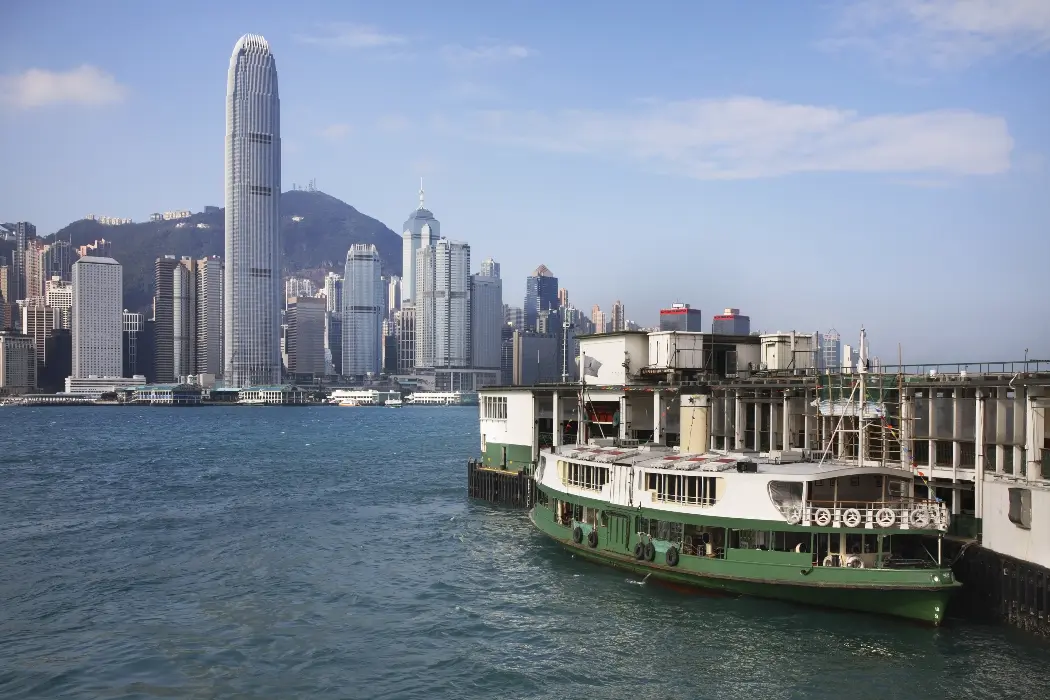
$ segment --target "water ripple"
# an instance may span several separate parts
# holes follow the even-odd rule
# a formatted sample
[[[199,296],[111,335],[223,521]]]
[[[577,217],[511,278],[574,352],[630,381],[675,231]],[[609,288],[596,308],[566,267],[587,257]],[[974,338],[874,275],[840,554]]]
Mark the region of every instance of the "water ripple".
[[[247,410],[183,410],[46,408],[4,409],[5,432],[0,445],[0,601],[0,698],[553,698],[820,698],[1033,697],[1050,684],[1045,647],[1007,630],[957,622],[936,631],[866,616],[827,612],[767,601],[681,594],[574,558],[530,529],[523,513],[468,502],[464,497],[464,459],[477,450],[476,408]]]

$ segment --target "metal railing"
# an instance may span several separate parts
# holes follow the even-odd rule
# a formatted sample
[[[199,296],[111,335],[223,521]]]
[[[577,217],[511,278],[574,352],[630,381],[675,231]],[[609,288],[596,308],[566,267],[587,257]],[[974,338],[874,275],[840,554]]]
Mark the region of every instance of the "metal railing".
[[[944,503],[931,500],[904,498],[885,501],[809,501],[804,504],[782,504],[779,509],[789,524],[823,527],[838,527],[872,529],[894,529],[907,530],[914,529],[948,531],[951,514]]]

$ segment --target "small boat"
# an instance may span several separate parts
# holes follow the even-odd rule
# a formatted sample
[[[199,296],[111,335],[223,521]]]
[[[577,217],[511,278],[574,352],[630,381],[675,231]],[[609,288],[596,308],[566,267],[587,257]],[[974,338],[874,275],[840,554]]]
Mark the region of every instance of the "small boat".
[[[344,399],[339,402],[337,406],[344,407],[357,407],[360,405],[358,401],[354,399]]]
[[[404,405],[401,399],[388,399],[385,404],[387,407],[394,408],[400,408]]]

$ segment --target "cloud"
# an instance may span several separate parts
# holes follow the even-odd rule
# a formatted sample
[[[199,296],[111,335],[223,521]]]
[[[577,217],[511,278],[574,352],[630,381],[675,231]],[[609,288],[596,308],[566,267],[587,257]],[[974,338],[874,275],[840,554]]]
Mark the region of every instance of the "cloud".
[[[822,42],[820,47],[831,50],[857,49],[870,53],[883,62],[904,64],[928,63],[939,69],[959,68],[998,54],[1042,54],[1050,51],[1050,2],[1046,0],[853,0],[842,6],[834,36]]]
[[[361,49],[376,48],[402,45],[407,43],[406,37],[399,35],[385,33],[372,26],[338,22],[321,25],[317,34],[297,34],[293,37],[299,42],[321,46],[328,48],[349,49]]]
[[[623,111],[570,110],[553,113],[491,110],[477,113],[465,123],[444,125],[449,129],[459,129],[464,137],[494,140],[541,150],[631,160],[662,171],[702,179],[754,179],[808,172],[835,172],[958,175],[988,175],[1008,171],[1013,143],[1005,121],[999,117],[959,110],[865,116],[838,108],[785,103],[750,97],[734,97],[722,99],[658,102],[650,100]]]
[[[534,51],[524,46],[515,44],[501,44],[495,43],[472,47],[466,47],[456,44],[445,45],[441,49],[441,55],[447,61],[453,63],[470,63],[521,60],[533,55]]]
[[[20,74],[0,76],[0,103],[19,109],[29,109],[59,104],[75,104],[96,106],[120,102],[126,97],[128,90],[111,75],[94,66],[83,65],[66,72],[55,72],[42,69],[30,69]]]
[[[331,141],[343,141],[349,136],[352,131],[352,126],[345,123],[334,123],[321,129],[318,133],[322,138]]]

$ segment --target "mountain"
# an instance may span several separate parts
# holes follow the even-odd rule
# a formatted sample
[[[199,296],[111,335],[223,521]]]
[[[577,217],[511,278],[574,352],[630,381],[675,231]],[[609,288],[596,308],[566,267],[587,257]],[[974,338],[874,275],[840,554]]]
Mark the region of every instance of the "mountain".
[[[400,236],[383,224],[333,196],[317,191],[294,190],[282,193],[280,227],[284,256],[284,275],[303,273],[317,282],[329,268],[342,272],[348,247],[355,243],[375,244],[380,254],[384,274],[401,274],[402,249]],[[155,259],[167,254],[197,258],[224,254],[224,208],[207,207],[204,212],[194,214],[187,219],[108,226],[89,219],[73,222],[45,240],[71,240],[74,246],[86,245],[102,237],[112,242],[112,256],[122,264],[124,281],[124,305],[128,310],[148,312],[152,304]]]

